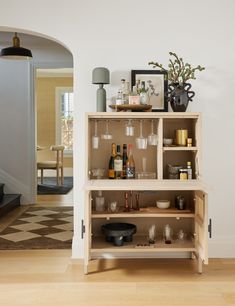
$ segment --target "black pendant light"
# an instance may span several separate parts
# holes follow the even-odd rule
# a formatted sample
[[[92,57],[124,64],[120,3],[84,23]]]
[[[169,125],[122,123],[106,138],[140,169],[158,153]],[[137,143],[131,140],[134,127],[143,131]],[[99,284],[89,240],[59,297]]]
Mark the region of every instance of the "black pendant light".
[[[15,35],[13,38],[13,46],[11,47],[3,48],[0,52],[0,57],[5,59],[22,60],[28,60],[32,58],[32,54],[30,50],[22,47],[20,47],[20,40],[16,32]]]

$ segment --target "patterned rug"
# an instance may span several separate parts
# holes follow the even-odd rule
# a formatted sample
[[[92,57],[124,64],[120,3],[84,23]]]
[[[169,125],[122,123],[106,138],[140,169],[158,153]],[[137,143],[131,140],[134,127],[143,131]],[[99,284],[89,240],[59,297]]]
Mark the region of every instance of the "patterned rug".
[[[54,208],[48,207],[39,207],[35,208],[29,208],[10,225],[0,233],[0,250],[41,249],[67,249],[71,248],[73,232],[73,207],[58,207]]]

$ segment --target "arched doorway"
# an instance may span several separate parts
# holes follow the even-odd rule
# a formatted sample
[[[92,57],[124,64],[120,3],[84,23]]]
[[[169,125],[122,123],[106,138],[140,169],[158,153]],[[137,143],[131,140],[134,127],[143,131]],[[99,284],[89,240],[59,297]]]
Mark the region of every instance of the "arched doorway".
[[[47,103],[40,106],[41,110],[40,117],[41,127],[38,126],[38,110],[39,96],[37,91],[40,86],[36,88],[37,83],[42,81],[44,77],[44,91],[50,90],[45,85],[49,79],[60,78],[60,83],[62,78],[60,74],[62,69],[71,69],[73,66],[73,61],[71,53],[61,44],[52,39],[25,31],[17,30],[22,45],[30,49],[33,54],[33,60],[30,62],[1,61],[0,64],[6,73],[2,77],[2,89],[4,89],[4,97],[1,108],[4,112],[2,126],[1,137],[5,149],[1,157],[0,164],[0,180],[5,178],[8,192],[16,192],[22,194],[22,204],[33,204],[37,202],[36,194],[37,186],[37,171],[36,167],[38,155],[37,146],[49,148],[52,145],[60,144],[53,137],[48,141],[47,136],[55,133],[56,127],[51,127],[57,121],[55,111],[55,101],[51,101],[44,99],[54,105],[51,113],[48,112]],[[16,29],[1,32],[1,48],[10,45],[13,34]],[[40,73],[45,72],[50,70],[58,76],[39,76]],[[49,123],[40,136],[40,143],[38,143],[39,137],[39,130],[45,128],[46,117]],[[58,87],[54,81],[52,91]],[[41,154],[41,159],[49,157],[45,154]],[[53,206],[57,204],[59,199],[54,199]],[[53,109],[54,113],[52,117]]]

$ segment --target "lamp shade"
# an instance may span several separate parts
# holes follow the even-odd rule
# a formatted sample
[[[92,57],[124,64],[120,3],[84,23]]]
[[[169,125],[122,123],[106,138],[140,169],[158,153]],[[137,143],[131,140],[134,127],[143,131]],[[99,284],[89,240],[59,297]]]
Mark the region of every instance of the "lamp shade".
[[[0,56],[1,58],[10,59],[16,59],[20,60],[25,59],[30,59],[32,58],[32,54],[30,50],[22,47],[20,47],[20,41],[17,35],[17,33],[15,33],[15,35],[13,38],[13,46],[11,47],[3,48],[0,52]]]
[[[110,74],[108,69],[103,67],[96,67],[98,68],[94,68],[92,74],[92,83],[95,84],[109,84],[110,82]]]

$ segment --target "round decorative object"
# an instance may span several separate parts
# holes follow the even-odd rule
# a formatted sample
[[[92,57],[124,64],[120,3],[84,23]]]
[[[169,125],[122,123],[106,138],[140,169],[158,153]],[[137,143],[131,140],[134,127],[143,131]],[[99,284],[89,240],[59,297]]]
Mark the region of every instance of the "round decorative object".
[[[131,224],[127,223],[107,223],[109,224],[102,225],[101,229],[105,236],[107,242],[113,242],[115,246],[122,246],[124,241],[129,242],[133,241],[132,240],[132,235],[136,233],[136,225]]]
[[[169,100],[172,108],[174,112],[185,112],[188,106],[189,101],[192,101],[192,99],[195,95],[196,94],[192,91],[190,91],[191,85],[192,84],[186,83],[181,84],[177,83],[171,83],[173,84],[169,84],[168,89]]]
[[[156,204],[159,209],[166,209],[170,207],[170,201],[168,200],[158,200],[157,199]]]

